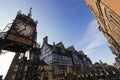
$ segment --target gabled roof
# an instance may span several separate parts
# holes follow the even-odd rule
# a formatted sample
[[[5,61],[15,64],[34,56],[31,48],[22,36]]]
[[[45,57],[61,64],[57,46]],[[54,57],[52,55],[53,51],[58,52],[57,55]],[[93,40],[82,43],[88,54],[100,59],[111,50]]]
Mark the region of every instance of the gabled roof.
[[[87,59],[87,61],[91,62],[92,65],[92,62],[90,58],[89,57],[85,58]]]
[[[76,51],[75,50],[74,46],[71,46],[65,49],[72,51]]]
[[[49,44],[47,44],[52,50],[53,45]]]
[[[80,51],[78,51],[78,55],[83,55],[81,56],[85,55],[82,50]]]
[[[41,49],[42,49],[44,44],[48,45],[52,50],[53,45],[47,43],[43,43]]]
[[[49,46],[50,49],[51,47],[51,50],[54,50],[52,51],[58,54],[65,55],[72,56],[73,52],[77,54],[79,53],[75,50],[75,49],[73,45],[67,48],[65,48],[62,42],[60,42],[56,44],[55,45],[55,41],[52,45],[47,42],[47,37],[45,37],[44,40],[42,47],[42,49],[44,44],[45,44]],[[85,56],[83,52],[81,51],[79,51],[80,54],[84,56]],[[61,50],[65,50],[65,54],[63,51]]]
[[[57,50],[56,53],[63,55],[61,54],[66,55],[66,49],[64,54],[62,51],[62,47],[56,47]]]
[[[56,47],[60,47],[65,49],[65,48],[62,42],[60,42],[56,44]]]
[[[98,62],[94,63],[94,66],[99,66],[100,64],[101,63]]]

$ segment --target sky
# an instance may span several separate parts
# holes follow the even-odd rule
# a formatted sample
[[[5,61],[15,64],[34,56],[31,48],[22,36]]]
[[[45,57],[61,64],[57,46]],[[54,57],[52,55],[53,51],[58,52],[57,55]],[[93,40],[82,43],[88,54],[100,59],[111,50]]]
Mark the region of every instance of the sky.
[[[109,64],[113,64],[115,62],[114,57],[115,57],[112,53],[109,48],[109,45],[107,41],[104,37],[102,33],[98,30],[98,26],[97,22],[95,18],[92,14],[91,12],[86,5],[84,1],[85,0],[1,0],[0,3],[0,30],[2,31],[5,26],[9,23],[13,22],[14,18],[15,19],[17,12],[17,11],[21,10],[23,14],[28,14],[30,7],[32,7],[32,17],[34,20],[38,20],[37,29],[38,34],[37,35],[37,41],[42,44],[42,39],[46,36],[48,36],[48,42],[52,45],[54,41],[56,43],[60,42],[64,42],[63,43],[66,48],[72,45],[74,46],[77,51],[83,50],[86,55],[88,55],[92,61],[94,63],[99,61],[100,60]],[[12,60],[14,55],[14,53],[8,52],[7,53],[0,55],[0,75],[5,75]]]

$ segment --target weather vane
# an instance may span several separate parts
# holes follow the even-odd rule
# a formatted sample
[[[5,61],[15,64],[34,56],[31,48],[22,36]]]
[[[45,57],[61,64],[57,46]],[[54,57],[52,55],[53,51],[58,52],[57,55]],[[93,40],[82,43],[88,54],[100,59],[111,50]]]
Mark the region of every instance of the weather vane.
[[[31,12],[32,8],[32,6],[29,11],[28,16],[31,17],[32,15],[32,10]]]

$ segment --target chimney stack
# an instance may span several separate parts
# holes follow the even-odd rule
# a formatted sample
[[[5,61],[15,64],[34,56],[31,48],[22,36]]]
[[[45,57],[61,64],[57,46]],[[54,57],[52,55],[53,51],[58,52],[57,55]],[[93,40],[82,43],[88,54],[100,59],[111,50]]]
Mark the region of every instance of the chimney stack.
[[[43,38],[43,43],[48,43],[48,36],[47,36]]]

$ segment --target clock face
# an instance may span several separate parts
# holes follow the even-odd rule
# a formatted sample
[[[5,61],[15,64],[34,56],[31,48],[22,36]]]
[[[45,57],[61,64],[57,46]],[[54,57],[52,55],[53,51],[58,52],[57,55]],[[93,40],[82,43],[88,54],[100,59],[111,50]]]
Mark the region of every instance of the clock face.
[[[34,32],[34,27],[31,25],[27,24],[23,22],[16,24],[15,28],[17,32],[21,35],[26,36],[31,36]]]

